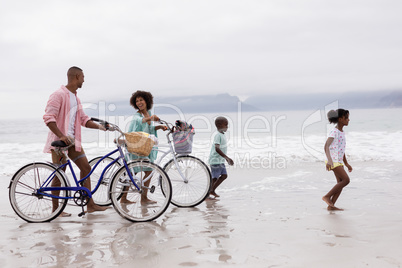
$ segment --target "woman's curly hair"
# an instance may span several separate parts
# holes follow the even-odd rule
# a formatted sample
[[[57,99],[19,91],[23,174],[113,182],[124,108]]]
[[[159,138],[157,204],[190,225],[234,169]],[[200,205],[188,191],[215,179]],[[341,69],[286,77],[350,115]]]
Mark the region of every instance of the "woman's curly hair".
[[[136,100],[138,97],[142,97],[145,100],[147,107],[148,110],[152,109],[153,105],[153,97],[151,93],[150,92],[138,90],[139,91],[134,92],[131,97],[130,100],[130,105],[134,107],[135,109],[139,110],[139,109],[136,104]]]

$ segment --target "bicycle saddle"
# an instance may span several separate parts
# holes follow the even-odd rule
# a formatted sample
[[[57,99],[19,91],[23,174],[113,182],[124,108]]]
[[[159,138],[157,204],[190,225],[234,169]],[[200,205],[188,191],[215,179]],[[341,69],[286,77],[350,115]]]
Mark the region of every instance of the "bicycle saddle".
[[[58,140],[57,141],[53,141],[51,144],[51,146],[56,147],[63,148],[68,146],[64,141]]]

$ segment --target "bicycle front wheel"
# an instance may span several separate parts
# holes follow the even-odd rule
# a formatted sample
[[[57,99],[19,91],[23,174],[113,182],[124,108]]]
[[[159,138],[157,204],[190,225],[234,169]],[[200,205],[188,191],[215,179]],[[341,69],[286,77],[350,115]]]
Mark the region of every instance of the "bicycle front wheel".
[[[68,196],[68,190],[63,190],[44,192],[40,191],[40,188],[45,186],[44,183],[49,180],[48,186],[59,187],[67,187],[67,183],[65,178],[60,171],[56,170],[55,166],[45,163],[31,163],[21,168],[13,177],[10,183],[9,190],[9,197],[10,203],[13,209],[19,217],[28,222],[47,222],[52,220],[59,216],[66,206],[67,202],[67,199],[60,199]],[[47,195],[58,195],[61,198],[53,198],[48,196]]]
[[[212,179],[210,171],[207,165],[201,159],[187,155],[177,157],[177,166],[172,158],[163,168],[168,175],[172,184],[173,192],[171,202],[178,207],[193,207],[198,205],[205,200],[209,193]]]
[[[124,166],[119,169],[113,178],[110,185],[109,193],[112,204],[119,215],[133,222],[140,222],[151,221],[157,218],[163,214],[170,204],[172,193],[172,187],[169,178],[162,168],[157,165],[147,161],[136,161],[128,163],[129,171],[140,190],[132,182],[125,167]]]
[[[90,180],[91,178],[91,187],[94,188],[98,184],[101,174],[105,170],[102,180],[98,188],[92,195],[92,197],[95,203],[100,206],[108,206],[112,204],[109,197],[109,184],[111,180],[117,171],[122,165],[117,161],[106,170],[105,169],[114,159],[110,157],[107,157],[102,160],[103,156],[99,156],[89,161],[89,165],[93,168],[98,162],[98,165],[91,175]]]

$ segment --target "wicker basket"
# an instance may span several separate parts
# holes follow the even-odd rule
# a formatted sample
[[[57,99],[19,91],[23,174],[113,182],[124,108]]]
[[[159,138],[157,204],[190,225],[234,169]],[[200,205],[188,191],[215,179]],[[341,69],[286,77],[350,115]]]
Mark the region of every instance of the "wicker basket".
[[[148,156],[150,153],[154,145],[154,141],[150,138],[149,138],[147,133],[137,132],[133,132],[129,133],[125,133],[127,148],[127,150],[131,153],[141,156]]]

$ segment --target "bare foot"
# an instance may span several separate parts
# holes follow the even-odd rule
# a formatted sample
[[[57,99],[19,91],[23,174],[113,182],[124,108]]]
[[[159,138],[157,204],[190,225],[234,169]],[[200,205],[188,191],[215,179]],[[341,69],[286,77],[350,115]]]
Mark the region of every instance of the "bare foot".
[[[213,195],[215,197],[220,197],[220,195],[216,194],[215,191],[211,192],[210,195]]]
[[[208,197],[207,196],[205,200],[210,201],[217,201],[220,199],[214,196],[210,195]]]
[[[58,217],[70,217],[71,215],[71,213],[62,212],[61,215],[60,213]]]
[[[125,204],[132,204],[136,202],[132,201],[131,201],[127,199],[122,199],[121,198],[120,203]]]
[[[153,204],[158,202],[151,200],[147,198],[141,198],[141,204],[145,205],[146,204]]]
[[[323,198],[322,196],[322,200],[327,203],[328,206],[333,207],[334,207],[334,205],[331,201],[330,198],[324,196]]]
[[[327,210],[332,211],[343,211],[345,210],[334,206],[333,207],[329,206],[328,205]]]
[[[108,207],[102,207],[97,205],[93,205],[91,206],[87,206],[87,211],[85,212],[90,213],[97,211],[104,211],[108,209]]]

